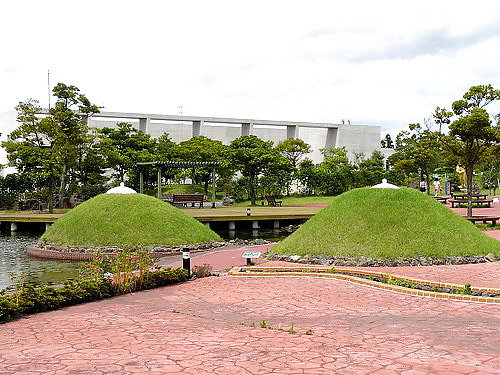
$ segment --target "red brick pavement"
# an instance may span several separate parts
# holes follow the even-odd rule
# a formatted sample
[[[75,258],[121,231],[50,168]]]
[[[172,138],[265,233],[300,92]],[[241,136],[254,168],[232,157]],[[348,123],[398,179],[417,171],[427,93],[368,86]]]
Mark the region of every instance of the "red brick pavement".
[[[335,279],[293,278],[233,278],[221,276],[195,280],[177,285],[30,316],[0,326],[0,374],[293,374],[495,374],[500,369],[499,328],[500,310],[498,306],[409,296],[366,287]],[[260,328],[262,321],[276,329]],[[293,327],[297,334],[285,332]]]
[[[405,295],[333,279],[269,277],[253,278],[234,278],[222,276],[200,279],[172,286],[30,316],[0,326],[0,374],[302,374],[500,374],[500,307],[496,305],[436,299]],[[390,269],[395,273],[438,278],[442,281],[498,284],[498,262],[488,264]],[[193,265],[213,262],[215,269],[224,269],[232,265],[243,265],[245,261],[241,256],[244,248],[224,252],[216,252],[193,258]],[[274,329],[259,327],[263,321]],[[285,332],[293,327],[295,334]]]

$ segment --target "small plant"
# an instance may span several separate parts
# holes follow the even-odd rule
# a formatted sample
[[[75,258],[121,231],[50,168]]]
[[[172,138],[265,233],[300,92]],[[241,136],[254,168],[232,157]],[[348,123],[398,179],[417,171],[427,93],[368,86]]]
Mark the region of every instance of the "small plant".
[[[306,331],[305,334],[308,335],[312,335],[313,334],[313,330],[310,329]]]
[[[327,270],[326,269],[326,273],[337,273],[337,270],[333,267]]]
[[[192,274],[198,278],[208,277],[213,275],[213,267],[209,264],[204,263],[203,265],[199,266],[194,266],[192,270]]]
[[[473,295],[473,292],[471,288],[471,284],[467,283],[466,285],[465,283],[463,290],[462,288],[458,288],[456,291],[456,294]]]
[[[260,328],[265,328],[272,329],[272,327],[269,323],[268,325],[265,320],[262,320],[260,323]]]
[[[285,332],[287,332],[291,334],[296,334],[297,332],[295,329],[294,331],[294,327],[293,322],[290,329]]]

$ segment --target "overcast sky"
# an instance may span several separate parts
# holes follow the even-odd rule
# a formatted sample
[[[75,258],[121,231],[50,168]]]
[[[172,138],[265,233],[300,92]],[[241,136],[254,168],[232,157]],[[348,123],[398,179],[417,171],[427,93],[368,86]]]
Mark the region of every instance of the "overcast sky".
[[[12,110],[19,101],[34,97],[45,107],[48,103],[48,70],[52,87],[58,82],[75,85],[94,103],[109,111],[169,114],[179,114],[181,105],[183,115],[339,123],[343,118],[354,124],[380,125],[383,133],[390,132],[394,135],[409,124],[429,118],[436,106],[449,107],[473,85],[488,84],[500,89],[500,1],[425,0],[415,1],[314,1],[259,1],[191,1],[187,0],[97,1],[22,1],[6,0],[1,4],[0,112]]]

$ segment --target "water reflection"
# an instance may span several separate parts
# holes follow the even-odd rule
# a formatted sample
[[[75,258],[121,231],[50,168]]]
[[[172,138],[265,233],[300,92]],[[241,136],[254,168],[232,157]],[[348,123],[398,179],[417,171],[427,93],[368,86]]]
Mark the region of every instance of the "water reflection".
[[[20,276],[21,274],[30,275],[43,282],[60,282],[64,281],[68,278],[73,278],[78,275],[78,271],[82,262],[47,260],[37,258],[29,257],[26,250],[29,245],[36,243],[42,233],[22,233],[18,232],[13,235],[6,233],[0,234],[0,290],[12,285],[11,275]]]

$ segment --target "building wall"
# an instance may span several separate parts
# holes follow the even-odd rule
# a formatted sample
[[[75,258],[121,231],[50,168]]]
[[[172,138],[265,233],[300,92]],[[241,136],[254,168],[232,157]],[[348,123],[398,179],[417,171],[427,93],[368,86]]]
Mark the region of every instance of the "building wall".
[[[277,143],[286,139],[292,135],[311,145],[312,151],[307,157],[317,163],[322,161],[321,149],[332,147],[345,147],[348,151],[349,160],[354,160],[355,153],[362,153],[367,157],[375,150],[381,151],[380,142],[380,126],[331,124],[297,123],[276,122],[270,121],[274,125],[256,124],[250,125],[249,133],[255,135],[264,140]],[[96,117],[89,119],[89,126],[98,128],[109,127],[116,127],[117,122],[128,122],[137,128],[145,128],[147,133],[156,138],[167,132],[174,142],[178,143],[190,139],[195,131],[192,121],[180,121],[188,117],[170,116],[173,121],[154,120],[155,115],[150,115],[118,113],[110,118]],[[242,124],[247,121],[264,122],[260,120],[247,120],[229,119],[227,123],[212,118],[213,122],[208,121],[209,117],[199,128],[199,134],[209,138],[219,140],[226,144],[242,135]],[[0,114],[0,124],[1,140],[5,140],[8,134],[18,126],[15,111]],[[7,160],[5,150],[0,148],[0,163],[5,164]],[[151,119],[146,122],[138,120],[143,117]],[[125,117],[117,117],[121,114]]]

